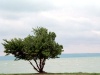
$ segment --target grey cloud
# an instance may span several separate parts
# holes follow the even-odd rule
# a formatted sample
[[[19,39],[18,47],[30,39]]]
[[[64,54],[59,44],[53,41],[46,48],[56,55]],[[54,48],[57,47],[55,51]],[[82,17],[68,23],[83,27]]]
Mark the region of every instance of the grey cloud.
[[[7,19],[10,20],[21,20],[19,19],[24,18],[32,16],[32,13],[24,12],[10,12],[4,11],[6,12],[2,11],[0,13],[0,18],[7,20]],[[33,12],[33,14],[34,14],[34,13]],[[31,14],[31,15],[30,16],[30,14]]]
[[[21,18],[22,17],[20,17],[15,14],[16,15],[12,14],[4,14],[2,13],[1,17],[4,19],[8,19],[17,20]]]
[[[0,0],[0,10],[11,11],[15,12],[24,11],[28,12],[33,11],[42,11],[49,10],[55,7],[50,3],[50,2],[46,0],[41,0],[43,1],[39,0]]]
[[[30,28],[24,27],[23,28],[18,28],[17,26],[15,29],[14,27],[7,27],[7,25],[2,26],[2,28],[0,29],[0,35],[2,36],[0,38],[7,39],[7,35],[8,37],[12,37],[13,39],[14,37],[18,37],[19,38],[20,36],[23,37],[23,36],[27,36],[28,34],[30,34],[31,31],[33,29],[31,28],[31,30],[30,30]],[[4,36],[5,38],[3,38]],[[29,31],[30,30],[30,31]],[[6,37],[5,36],[6,36]]]

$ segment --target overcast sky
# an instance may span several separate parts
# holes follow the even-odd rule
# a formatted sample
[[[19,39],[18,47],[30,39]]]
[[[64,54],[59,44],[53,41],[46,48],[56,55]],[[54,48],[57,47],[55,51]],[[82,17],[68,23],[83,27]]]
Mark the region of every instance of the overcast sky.
[[[17,38],[23,38],[27,36],[28,34],[32,34],[32,28],[35,28],[41,26],[46,28],[50,31],[54,32],[57,34],[56,41],[60,44],[62,44],[64,48],[64,52],[62,53],[100,53],[100,0],[0,0],[0,43],[4,43],[3,42],[3,39],[8,39],[8,40],[16,37]],[[0,44],[0,55],[4,55],[3,51],[4,51],[2,44]]]

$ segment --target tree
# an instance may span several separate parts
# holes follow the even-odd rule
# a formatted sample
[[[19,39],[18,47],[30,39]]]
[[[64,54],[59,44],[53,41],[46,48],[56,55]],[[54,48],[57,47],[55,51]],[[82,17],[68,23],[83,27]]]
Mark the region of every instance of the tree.
[[[58,58],[59,54],[60,56],[63,48],[63,47],[64,46],[60,45],[55,41],[56,35],[54,32],[47,32],[49,31],[45,28],[41,27],[36,27],[38,28],[33,29],[33,35],[29,35],[25,38],[23,39],[19,38],[15,38],[10,40],[9,41],[5,39],[4,42],[5,43],[2,43],[5,49],[4,51],[6,54],[7,55],[11,54],[15,56],[17,58],[14,60],[20,60],[20,59],[29,61],[29,62],[37,72],[41,73],[45,73],[45,71],[43,71],[43,69],[45,65],[46,59],[54,58]],[[35,66],[32,62],[33,59],[36,64]]]

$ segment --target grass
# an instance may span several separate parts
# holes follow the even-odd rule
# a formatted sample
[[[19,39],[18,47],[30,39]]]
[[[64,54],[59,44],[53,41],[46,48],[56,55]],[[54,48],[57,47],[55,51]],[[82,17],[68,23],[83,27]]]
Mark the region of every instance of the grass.
[[[51,73],[43,74],[35,73],[31,74],[33,73],[30,73],[26,74],[0,74],[1,75],[100,75],[100,73]]]

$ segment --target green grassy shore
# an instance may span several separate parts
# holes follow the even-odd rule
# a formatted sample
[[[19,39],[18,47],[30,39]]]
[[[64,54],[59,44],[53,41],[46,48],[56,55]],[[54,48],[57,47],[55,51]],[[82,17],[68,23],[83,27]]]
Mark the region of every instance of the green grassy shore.
[[[0,74],[1,75],[100,75],[100,73],[50,73],[44,74],[40,74],[36,73],[38,74]]]

